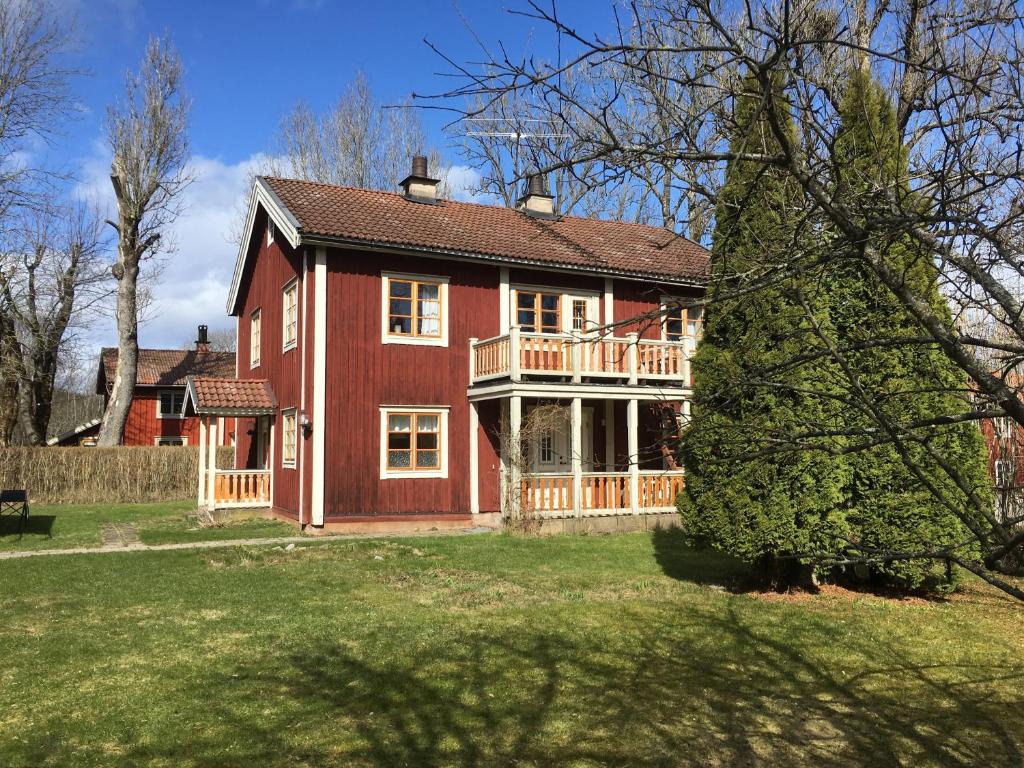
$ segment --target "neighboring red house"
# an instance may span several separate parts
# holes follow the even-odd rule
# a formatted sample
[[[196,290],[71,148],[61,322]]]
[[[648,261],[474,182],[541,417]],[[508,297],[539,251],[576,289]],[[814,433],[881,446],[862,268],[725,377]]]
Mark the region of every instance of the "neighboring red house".
[[[187,380],[191,375],[218,378],[231,378],[235,376],[235,353],[210,351],[207,336],[207,326],[199,326],[195,348],[182,350],[152,349],[139,349],[136,384],[123,435],[123,444],[127,446],[178,445],[197,445],[199,440],[199,420],[194,416],[183,416],[183,407]],[[116,370],[118,355],[118,348],[104,348],[101,352],[95,391],[108,399]],[[219,445],[231,445],[235,423],[230,419],[227,426],[220,431]],[[81,434],[75,435],[74,442],[80,442],[99,431],[97,423]]]
[[[231,489],[209,475],[204,485],[213,504],[250,502],[266,489],[266,502],[280,515],[314,527],[334,523],[471,521],[475,515],[530,512],[550,518],[671,512],[683,479],[664,437],[676,431],[692,391],[689,360],[701,331],[701,312],[678,307],[703,294],[710,256],[698,245],[666,229],[557,215],[537,179],[515,209],[436,199],[437,181],[426,177],[425,160],[415,158],[412,175],[401,182],[404,195],[261,176],[255,181],[227,308],[238,320],[238,377],[258,383],[259,403],[239,389],[237,410],[230,387],[204,396],[201,376],[186,407],[210,424],[218,417],[250,415],[240,420]],[[531,410],[549,402],[565,406],[563,423],[552,424],[517,452],[518,438]]]

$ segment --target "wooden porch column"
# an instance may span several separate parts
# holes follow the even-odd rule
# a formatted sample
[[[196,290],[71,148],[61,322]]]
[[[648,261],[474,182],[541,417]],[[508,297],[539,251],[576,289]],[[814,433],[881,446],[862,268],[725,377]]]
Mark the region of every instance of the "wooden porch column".
[[[507,494],[510,505],[509,514],[518,515],[521,509],[521,463],[523,459],[523,451],[520,445],[520,437],[522,417],[522,400],[520,396],[513,395],[509,399],[509,437],[508,441],[510,454],[508,458],[509,474]]]
[[[199,473],[197,503],[197,508],[202,509],[205,507],[207,486],[206,469],[207,461],[206,453],[207,429],[207,417],[199,415],[199,448],[198,467]]]
[[[572,501],[574,515],[578,517],[582,515],[583,506],[582,489],[582,401],[580,397],[575,397],[571,399],[570,420],[570,448],[572,475]]]
[[[605,402],[605,470],[610,472],[615,471],[615,414],[614,401],[608,398]]]
[[[469,455],[470,513],[475,514],[480,512],[479,494],[479,415],[477,402],[471,401],[469,405]]]
[[[635,397],[627,400],[627,427],[629,468],[629,499],[631,512],[639,515],[639,461],[638,438],[638,401]]]
[[[210,417],[207,430],[208,438],[207,459],[208,463],[207,470],[207,509],[211,510],[215,510],[216,498],[215,488],[216,478],[217,436],[217,422],[216,418]]]

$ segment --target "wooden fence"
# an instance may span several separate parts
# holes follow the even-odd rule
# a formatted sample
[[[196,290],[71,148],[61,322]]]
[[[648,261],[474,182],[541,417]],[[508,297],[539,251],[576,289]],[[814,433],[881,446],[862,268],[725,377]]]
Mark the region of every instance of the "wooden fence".
[[[196,498],[198,478],[198,447],[165,447],[71,448],[47,447],[36,448],[24,447],[0,448],[0,488],[26,488],[32,503],[135,503]],[[232,467],[233,447],[218,448],[217,466],[224,468]]]

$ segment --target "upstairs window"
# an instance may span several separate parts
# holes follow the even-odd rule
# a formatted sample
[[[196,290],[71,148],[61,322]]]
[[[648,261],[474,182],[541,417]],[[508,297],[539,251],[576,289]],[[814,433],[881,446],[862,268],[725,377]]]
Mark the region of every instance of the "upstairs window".
[[[703,316],[702,307],[685,308],[667,302],[664,328],[666,341],[680,341],[686,339],[699,339],[702,334]]]
[[[572,304],[572,327],[574,331],[586,331],[588,328],[588,319],[587,315],[588,301],[584,299],[573,299]]]
[[[256,309],[251,313],[250,344],[250,364],[252,368],[260,366],[261,350],[261,309]]]
[[[516,322],[524,332],[555,334],[561,332],[561,298],[560,294],[535,291],[516,291]]]
[[[382,299],[383,315],[382,343],[390,343],[447,346],[447,306],[448,278],[391,274],[384,273],[382,277]]]
[[[159,400],[157,417],[160,419],[181,419],[185,395],[184,391],[170,390],[166,390],[159,393]]]
[[[282,318],[283,347],[284,351],[295,348],[297,344],[297,319],[298,289],[297,278],[288,283],[283,290],[283,307]]]

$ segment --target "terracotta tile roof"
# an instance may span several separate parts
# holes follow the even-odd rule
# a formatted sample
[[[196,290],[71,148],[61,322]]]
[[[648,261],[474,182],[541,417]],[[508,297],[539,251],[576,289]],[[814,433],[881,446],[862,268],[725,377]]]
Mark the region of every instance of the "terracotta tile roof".
[[[189,376],[198,375],[224,378],[235,376],[235,352],[214,352],[198,353],[195,349],[183,350],[140,349],[136,381],[136,385],[149,386],[184,386]],[[107,385],[111,386],[114,379],[118,357],[118,348],[104,348],[101,353],[101,364]]]
[[[215,411],[238,410],[249,413],[258,412],[273,413],[276,409],[276,400],[270,382],[262,379],[229,379],[205,377],[189,377],[189,385],[188,396],[193,399],[193,406],[198,413]]]
[[[264,176],[264,181],[297,221],[302,236],[316,236],[459,253],[541,265],[551,264],[597,271],[703,283],[709,277],[709,252],[700,245],[665,229],[636,224],[566,216],[553,220],[540,219],[506,207],[449,201],[427,204],[410,201],[400,194]]]

